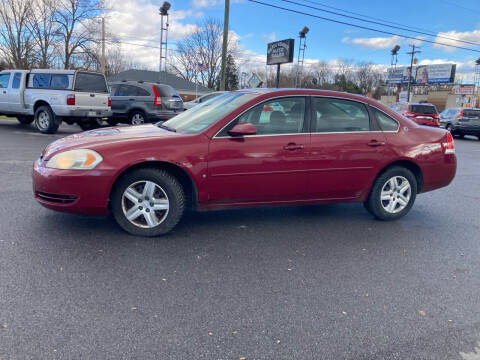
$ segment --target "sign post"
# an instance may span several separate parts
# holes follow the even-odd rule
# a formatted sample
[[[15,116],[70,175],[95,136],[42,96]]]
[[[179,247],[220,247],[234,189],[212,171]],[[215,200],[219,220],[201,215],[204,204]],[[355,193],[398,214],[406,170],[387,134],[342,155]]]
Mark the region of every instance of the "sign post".
[[[267,46],[267,65],[277,65],[276,84],[277,89],[280,83],[280,65],[283,63],[289,63],[293,62],[294,46],[294,39],[286,39],[280,41],[269,43]]]

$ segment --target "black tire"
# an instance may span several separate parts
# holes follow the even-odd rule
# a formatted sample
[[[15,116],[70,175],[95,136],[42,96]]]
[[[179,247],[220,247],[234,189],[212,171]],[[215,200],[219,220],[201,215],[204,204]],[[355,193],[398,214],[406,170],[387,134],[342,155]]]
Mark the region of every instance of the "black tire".
[[[111,198],[111,210],[116,221],[125,231],[133,235],[153,237],[166,234],[172,230],[180,220],[184,212],[186,203],[184,190],[178,180],[168,172],[162,169],[150,168],[142,168],[128,173],[119,180],[112,191]],[[166,216],[156,227],[143,227],[135,224],[128,220],[124,212],[124,206],[127,211],[127,204],[131,205],[128,210],[138,206],[139,210],[148,211],[146,207],[143,209],[140,202],[138,203],[131,202],[123,198],[124,193],[128,188],[136,183],[142,184],[145,181],[153,182],[156,185],[163,191],[167,198],[169,205],[168,211],[158,213],[154,211],[154,215],[158,221],[158,216]],[[135,221],[146,223],[146,218],[141,214]]]
[[[417,188],[418,186],[416,178],[412,172],[408,169],[400,166],[396,166],[388,169],[379,175],[375,181],[368,197],[364,205],[369,212],[379,220],[388,221],[399,219],[408,213],[413,205],[417,194]],[[381,201],[381,195],[382,189],[387,185],[387,181],[395,177],[400,177],[406,179],[410,185],[410,196],[407,205],[400,211],[393,213],[388,211],[384,208],[384,204],[391,200]],[[395,200],[396,193],[391,195]]]
[[[35,112],[34,118],[35,124],[37,128],[41,133],[50,134],[56,133],[60,124],[56,120],[55,115],[49,106],[39,106]]]
[[[129,114],[128,123],[131,125],[138,125],[146,123],[147,119],[145,113],[142,111],[136,110]]]
[[[101,126],[97,120],[95,119],[88,119],[90,120],[81,121],[77,122],[77,123],[82,130],[85,131],[92,130],[100,127]]]
[[[115,126],[120,122],[117,120],[112,118],[108,118],[110,119],[107,119],[107,123],[111,126]]]
[[[34,117],[32,116],[20,116],[16,118],[22,125],[26,125],[30,124],[34,121]]]
[[[452,128],[451,124],[447,124],[445,128],[446,130],[452,133]]]

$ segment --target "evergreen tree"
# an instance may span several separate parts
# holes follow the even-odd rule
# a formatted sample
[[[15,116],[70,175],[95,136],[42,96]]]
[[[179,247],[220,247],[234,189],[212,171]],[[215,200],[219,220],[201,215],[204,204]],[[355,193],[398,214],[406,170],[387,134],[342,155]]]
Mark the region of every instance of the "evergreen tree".
[[[226,64],[226,70],[225,74],[226,78],[225,85],[225,90],[230,91],[237,90],[239,85],[238,74],[238,70],[234,59],[232,55],[230,53],[227,57]]]

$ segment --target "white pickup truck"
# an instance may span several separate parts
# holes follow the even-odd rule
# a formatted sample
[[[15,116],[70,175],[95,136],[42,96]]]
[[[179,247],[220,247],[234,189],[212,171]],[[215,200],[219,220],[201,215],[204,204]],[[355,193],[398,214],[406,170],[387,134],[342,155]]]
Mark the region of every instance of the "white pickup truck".
[[[0,72],[0,114],[9,117],[15,117],[23,124],[29,124],[34,121],[38,130],[43,133],[55,133],[63,120],[70,125],[76,123],[84,130],[95,127],[101,119],[112,116],[111,107],[111,101],[106,81],[103,74],[76,70],[47,70],[37,69],[35,70],[4,70]]]

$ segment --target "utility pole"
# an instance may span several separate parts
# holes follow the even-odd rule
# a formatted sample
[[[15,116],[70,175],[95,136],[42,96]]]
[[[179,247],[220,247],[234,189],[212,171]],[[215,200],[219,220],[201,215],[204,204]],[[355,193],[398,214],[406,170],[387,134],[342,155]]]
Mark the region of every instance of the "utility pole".
[[[413,66],[414,56],[416,53],[420,53],[421,51],[414,49],[416,48],[414,44],[412,44],[412,50],[411,52],[407,52],[407,54],[411,55],[410,72],[408,80],[407,95],[407,102],[410,102],[411,81]]]
[[[230,2],[229,0],[225,0],[225,11],[224,15],[223,34],[222,58],[221,63],[221,73],[220,90],[223,91],[225,90],[226,76],[226,63],[228,43],[229,9]]]
[[[102,50],[101,65],[101,69],[103,74],[105,75],[105,70],[106,72],[105,66],[106,68],[105,53],[105,19],[106,18],[102,17]]]

